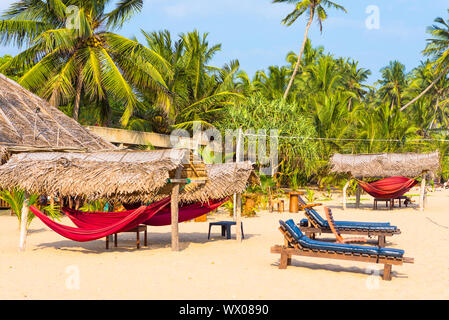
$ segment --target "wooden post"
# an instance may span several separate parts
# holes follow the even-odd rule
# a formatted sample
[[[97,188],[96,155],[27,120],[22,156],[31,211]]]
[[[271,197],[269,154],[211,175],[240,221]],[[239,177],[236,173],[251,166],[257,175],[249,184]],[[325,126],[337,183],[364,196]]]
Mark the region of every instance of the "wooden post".
[[[20,236],[19,249],[20,251],[24,251],[26,246],[27,226],[29,209],[29,194],[25,192],[24,196],[24,200],[21,215],[21,219]]]
[[[358,184],[356,191],[356,208],[360,208],[361,196],[361,189],[359,185]]]
[[[55,207],[55,198],[53,194],[50,198],[50,205],[52,209]]]
[[[179,192],[180,186],[177,182],[173,187],[171,197],[171,239],[172,251],[179,251],[179,208],[178,204],[179,200]],[[176,169],[175,177],[178,180],[181,176],[182,167]]]
[[[235,198],[235,202],[236,208],[235,208],[236,230],[236,240],[239,242],[243,241],[242,240],[241,221],[242,201],[241,194],[236,194]],[[242,161],[242,155],[243,133],[241,127],[239,130],[237,143],[236,148],[236,161],[237,163]]]
[[[347,188],[349,187],[351,179],[349,180],[348,180],[343,189],[343,210],[346,210],[346,204],[347,200],[346,198],[347,192]]]
[[[426,175],[423,175],[421,183],[420,201],[420,211],[424,211],[425,202],[426,184]]]

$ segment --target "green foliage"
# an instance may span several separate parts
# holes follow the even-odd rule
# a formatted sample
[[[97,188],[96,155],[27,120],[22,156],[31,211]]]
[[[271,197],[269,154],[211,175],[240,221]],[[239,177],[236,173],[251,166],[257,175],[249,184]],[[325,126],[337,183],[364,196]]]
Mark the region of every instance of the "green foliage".
[[[228,116],[216,125],[223,130],[241,128],[244,130],[255,130],[255,133],[262,129],[269,135],[271,129],[276,128],[279,136],[286,135],[312,138],[316,137],[316,132],[312,123],[301,111],[300,107],[295,104],[289,104],[282,99],[268,100],[260,93],[256,93],[249,97],[236,108],[232,107],[227,108]],[[300,174],[306,176],[310,176],[317,167],[318,151],[317,143],[313,140],[307,139],[303,140],[297,139],[287,140],[283,139],[279,139],[279,161],[280,175],[276,178],[280,181],[288,182],[291,174],[296,170]]]
[[[153,90],[166,99],[169,94],[160,72],[170,73],[168,63],[160,56],[137,42],[110,32],[119,27],[135,13],[141,11],[143,0],[124,0],[117,2],[115,6],[106,5],[108,1],[68,1],[62,0],[45,2],[41,1],[22,1],[14,3],[4,13],[0,22],[0,40],[2,44],[11,44],[19,46],[27,46],[25,50],[2,65],[0,71],[8,73],[18,70],[28,70],[17,80],[20,84],[48,100],[55,106],[72,105],[73,117],[78,120],[81,103],[86,107],[93,105],[101,110],[103,123],[109,122],[112,113],[110,102],[115,101],[122,105],[121,124],[126,126],[139,103],[136,89]],[[76,17],[77,24],[71,27],[66,24],[67,19],[75,18],[66,14],[68,5],[77,6]],[[105,11],[111,7],[112,11]]]
[[[106,200],[96,200],[98,201],[87,202],[79,209],[80,211],[89,212],[97,212],[97,211],[101,212],[105,211],[105,209],[107,202]]]
[[[314,191],[308,187],[306,187],[306,192],[305,196],[309,204],[310,203],[314,203],[315,199],[316,201],[316,196]]]
[[[11,211],[16,215],[19,221],[19,229],[21,224],[21,215],[25,196],[24,192],[18,189],[10,190],[4,190],[0,191],[0,198],[4,200],[11,207]],[[29,205],[34,205],[39,197],[37,196],[31,196],[29,200]],[[35,216],[31,211],[28,215],[27,228]]]

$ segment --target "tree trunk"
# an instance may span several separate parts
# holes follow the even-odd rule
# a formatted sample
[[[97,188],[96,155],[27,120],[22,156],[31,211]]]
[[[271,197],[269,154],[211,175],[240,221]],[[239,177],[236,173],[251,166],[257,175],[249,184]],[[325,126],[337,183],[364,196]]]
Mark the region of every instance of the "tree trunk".
[[[308,33],[314,17],[314,10],[312,7],[310,13],[310,18],[306,28],[302,45],[300,53],[293,73],[283,97],[285,99],[287,98],[290,90],[293,84],[293,82],[299,69],[302,57],[308,37]]]
[[[413,104],[426,94],[444,75],[448,72],[449,68],[449,66],[444,69],[444,70],[425,90],[415,98],[401,108],[400,111],[402,111],[406,109],[408,107]]]
[[[75,98],[73,112],[73,117],[77,122],[79,118],[79,114],[81,95],[83,83],[83,80],[81,72],[80,71],[77,80],[77,82]]]
[[[102,118],[102,125],[108,127],[110,127],[112,124],[112,109],[109,103],[108,96],[105,92],[105,97],[103,102],[105,107],[105,116],[103,120]]]
[[[439,107],[440,102],[439,97],[439,91],[437,94],[437,98],[435,107],[434,111],[434,115],[430,124],[429,129],[430,130],[434,129],[433,128],[433,126],[436,121],[437,112]]]

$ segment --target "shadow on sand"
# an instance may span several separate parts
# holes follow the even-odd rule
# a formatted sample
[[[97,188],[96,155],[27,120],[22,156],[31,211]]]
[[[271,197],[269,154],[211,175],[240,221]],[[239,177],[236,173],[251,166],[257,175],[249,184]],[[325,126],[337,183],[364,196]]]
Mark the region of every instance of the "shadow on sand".
[[[141,246],[139,250],[136,247],[136,239],[135,235],[128,233],[118,235],[118,247],[114,247],[111,241],[109,250],[106,250],[105,242],[105,238],[88,242],[79,242],[68,240],[64,240],[55,242],[43,243],[39,244],[34,250],[40,250],[48,248],[54,248],[63,251],[79,252],[89,254],[93,253],[98,254],[102,254],[106,252],[123,252],[146,251],[150,251],[156,249],[171,248],[171,233],[152,233],[148,232],[148,247],[143,246],[143,236],[141,233],[140,242]],[[179,238],[180,252],[188,248],[190,244],[204,244],[214,242],[231,241],[235,241],[235,234],[233,234],[231,239],[229,240],[218,235],[211,234],[211,240],[207,239],[207,233],[182,233]],[[245,234],[245,238],[244,241],[251,238],[262,236],[259,234]]]
[[[322,264],[305,262],[296,260],[293,257],[291,264],[288,268],[298,267],[311,269],[314,270],[323,270],[341,273],[341,272],[350,273],[354,273],[366,275],[367,277],[372,274],[373,270],[368,268],[352,267],[344,267],[340,265],[332,264],[326,263],[328,264]],[[404,274],[393,270],[391,273],[392,277],[397,278],[409,278]],[[275,267],[279,267],[279,261],[275,263],[270,264]],[[378,276],[382,277],[383,271],[380,271]],[[380,267],[384,265],[379,265]],[[280,271],[285,271],[284,269]]]

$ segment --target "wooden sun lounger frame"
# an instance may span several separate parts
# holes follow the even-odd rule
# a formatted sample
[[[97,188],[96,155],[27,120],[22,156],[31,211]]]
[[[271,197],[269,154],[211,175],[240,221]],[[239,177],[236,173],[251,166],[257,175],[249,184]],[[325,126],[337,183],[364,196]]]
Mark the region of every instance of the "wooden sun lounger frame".
[[[279,269],[286,269],[288,265],[291,265],[292,255],[322,258],[346,260],[379,264],[384,264],[383,280],[390,281],[392,278],[391,273],[392,269],[392,265],[401,265],[404,263],[414,263],[414,259],[405,257],[400,258],[398,257],[392,257],[355,253],[351,253],[327,250],[315,250],[303,247],[296,242],[282,226],[279,229],[284,236],[285,242],[285,246],[276,245],[270,248],[272,253],[281,255],[280,260]]]
[[[392,237],[390,236],[401,234],[400,228],[393,231],[386,231],[358,228],[345,228],[338,226],[338,231],[342,234],[358,235],[362,235],[370,237],[378,236],[378,245],[381,247],[385,247],[386,243],[386,237]],[[305,214],[311,226],[308,227],[300,226],[300,224],[297,225],[304,234],[311,239],[315,239],[317,234],[323,234],[321,233],[331,234],[333,233],[330,227],[328,228],[324,228],[318,225],[310,215],[305,210]]]

